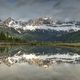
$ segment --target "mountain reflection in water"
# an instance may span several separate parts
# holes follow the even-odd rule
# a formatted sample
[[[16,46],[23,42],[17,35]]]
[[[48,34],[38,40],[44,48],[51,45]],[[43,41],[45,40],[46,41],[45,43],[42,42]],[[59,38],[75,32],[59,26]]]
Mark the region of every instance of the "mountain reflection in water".
[[[55,64],[66,63],[75,64],[79,64],[80,62],[80,55],[78,53],[79,49],[76,49],[78,50],[71,48],[73,49],[67,48],[52,47],[29,47],[23,46],[19,47],[15,46],[16,47],[6,47],[8,48],[4,47],[1,47],[0,49],[1,55],[0,53],[1,57],[0,55],[0,61],[1,65],[3,63],[10,67],[12,65],[16,63],[27,63],[31,65],[33,64],[38,66],[41,67],[47,68],[52,65]]]

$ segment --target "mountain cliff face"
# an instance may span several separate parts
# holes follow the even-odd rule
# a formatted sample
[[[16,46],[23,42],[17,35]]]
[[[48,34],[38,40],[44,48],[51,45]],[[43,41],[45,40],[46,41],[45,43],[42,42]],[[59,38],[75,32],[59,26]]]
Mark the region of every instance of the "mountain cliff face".
[[[78,21],[63,21],[65,22],[61,21],[55,21],[53,18],[49,17],[42,17],[34,19],[32,19],[28,21],[17,21],[13,19],[10,17],[8,19],[4,20],[5,21],[0,20],[0,32],[8,33],[7,32],[12,36],[15,36],[20,38],[22,39],[34,41],[34,40],[37,41],[67,41],[67,39],[69,40],[74,37],[74,35],[80,33],[79,31],[80,29],[80,22]],[[70,39],[66,38],[69,37],[70,37]],[[78,34],[77,36],[79,36]],[[72,35],[73,37],[71,37]]]

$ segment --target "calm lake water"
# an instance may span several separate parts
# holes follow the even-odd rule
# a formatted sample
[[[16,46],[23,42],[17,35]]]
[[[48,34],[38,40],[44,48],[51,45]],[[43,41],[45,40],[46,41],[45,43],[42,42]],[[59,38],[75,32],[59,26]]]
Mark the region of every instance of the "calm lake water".
[[[80,52],[80,48],[70,48],[54,47],[43,47],[27,46],[7,46],[9,47],[5,46],[7,47],[0,47],[0,80],[80,80],[80,54],[79,56]]]

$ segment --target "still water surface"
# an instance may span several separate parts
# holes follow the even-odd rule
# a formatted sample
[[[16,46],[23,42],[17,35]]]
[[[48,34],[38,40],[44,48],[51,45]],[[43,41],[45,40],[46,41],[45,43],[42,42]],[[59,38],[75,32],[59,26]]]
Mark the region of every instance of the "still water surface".
[[[78,48],[68,48],[52,47],[39,47],[31,46],[33,47],[29,46],[10,46],[8,47],[0,47],[0,80],[80,80],[80,58],[79,53],[80,55],[80,49]]]

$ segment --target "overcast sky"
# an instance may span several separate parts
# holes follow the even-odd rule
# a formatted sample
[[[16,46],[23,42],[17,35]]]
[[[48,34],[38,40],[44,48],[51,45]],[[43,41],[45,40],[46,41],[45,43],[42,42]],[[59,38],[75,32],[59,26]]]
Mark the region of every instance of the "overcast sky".
[[[0,0],[0,18],[3,19],[8,18],[6,17],[11,17],[18,20],[20,19],[21,20],[25,20],[38,17],[43,16],[51,16],[57,19],[64,19],[62,20],[67,19],[75,19],[80,20],[80,0]]]

